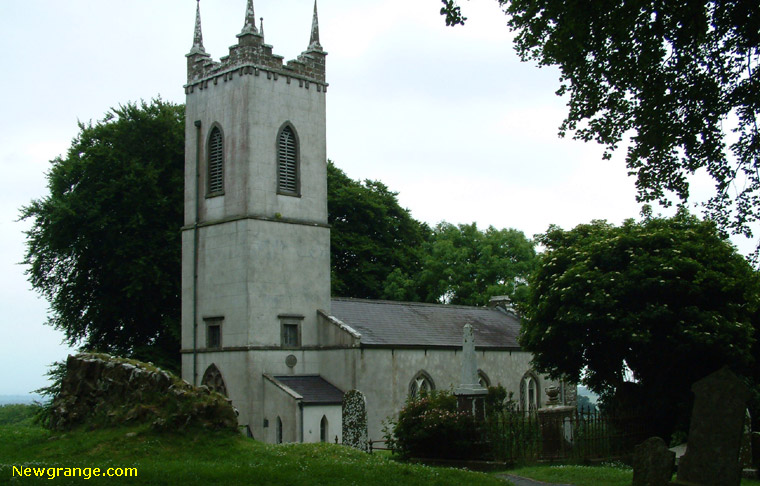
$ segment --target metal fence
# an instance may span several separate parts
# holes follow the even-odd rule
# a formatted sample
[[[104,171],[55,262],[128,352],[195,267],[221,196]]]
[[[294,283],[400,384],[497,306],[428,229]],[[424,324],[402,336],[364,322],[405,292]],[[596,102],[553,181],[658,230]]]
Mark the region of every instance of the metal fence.
[[[565,415],[544,413],[504,412],[492,418],[486,426],[487,439],[491,446],[495,460],[507,462],[522,462],[576,460],[587,460],[616,458],[632,454],[634,446],[646,439],[646,433],[641,420],[635,417],[617,417],[596,412],[586,413],[573,412]]]

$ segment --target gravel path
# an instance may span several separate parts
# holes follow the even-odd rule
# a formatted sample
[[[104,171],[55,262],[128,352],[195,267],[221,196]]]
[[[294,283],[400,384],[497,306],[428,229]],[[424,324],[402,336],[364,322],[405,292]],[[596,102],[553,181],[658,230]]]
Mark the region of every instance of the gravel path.
[[[516,486],[572,486],[574,485],[563,483],[548,483],[509,474],[499,474],[498,476],[506,479],[512,482]]]

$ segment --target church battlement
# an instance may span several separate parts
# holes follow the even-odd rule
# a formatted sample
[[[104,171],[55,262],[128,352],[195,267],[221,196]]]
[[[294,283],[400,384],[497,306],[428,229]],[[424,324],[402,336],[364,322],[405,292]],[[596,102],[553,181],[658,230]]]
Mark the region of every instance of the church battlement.
[[[191,51],[187,55],[187,83],[185,87],[186,93],[191,93],[196,89],[207,89],[209,84],[216,85],[221,80],[225,82],[231,81],[237,76],[253,75],[258,76],[265,72],[268,79],[278,80],[282,76],[289,85],[296,79],[301,87],[308,89],[313,85],[318,92],[326,91],[328,85],[325,81],[325,58],[327,54],[322,48],[319,41],[317,6],[315,2],[309,47],[295,59],[283,63],[284,58],[272,52],[272,46],[264,42],[263,19],[257,29],[252,0],[248,0],[245,25],[238,35],[238,43],[230,47],[228,55],[221,57],[219,61],[214,61],[203,47],[199,3],[197,8],[194,41]]]

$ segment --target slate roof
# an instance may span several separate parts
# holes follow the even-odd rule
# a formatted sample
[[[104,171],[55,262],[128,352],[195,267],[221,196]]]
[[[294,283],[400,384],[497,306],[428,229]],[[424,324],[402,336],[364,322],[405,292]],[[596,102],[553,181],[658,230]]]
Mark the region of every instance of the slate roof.
[[[341,298],[333,298],[331,304],[331,314],[335,317],[361,334],[361,345],[371,347],[462,347],[463,327],[468,321],[473,327],[476,348],[520,349],[517,342],[520,326],[518,318],[503,310],[492,308],[355,299]]]
[[[344,392],[339,389],[318,375],[287,375],[283,376],[274,376],[273,378],[282,384],[288,387],[303,397],[302,403],[307,404],[341,404]]]

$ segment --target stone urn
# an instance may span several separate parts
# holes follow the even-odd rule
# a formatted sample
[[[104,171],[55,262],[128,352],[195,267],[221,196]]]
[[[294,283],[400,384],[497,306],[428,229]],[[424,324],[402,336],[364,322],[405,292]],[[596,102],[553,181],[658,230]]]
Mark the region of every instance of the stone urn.
[[[555,406],[559,405],[559,400],[560,388],[555,385],[551,385],[544,390],[547,396],[547,406]]]

